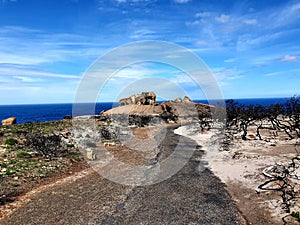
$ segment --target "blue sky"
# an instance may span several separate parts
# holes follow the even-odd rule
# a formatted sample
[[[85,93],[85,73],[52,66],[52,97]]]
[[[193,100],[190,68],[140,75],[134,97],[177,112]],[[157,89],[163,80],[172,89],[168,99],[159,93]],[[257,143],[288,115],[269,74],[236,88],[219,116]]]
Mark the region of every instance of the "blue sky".
[[[168,41],[187,48],[199,56],[208,66],[217,80],[225,98],[287,97],[300,93],[300,1],[274,1],[188,0],[55,0],[48,1],[32,0],[0,0],[0,104],[16,104],[73,102],[77,88],[85,72],[94,61],[112,49],[135,41],[148,40]],[[98,101],[115,101],[116,92],[118,97],[125,95],[127,86],[132,88],[131,92],[153,89],[150,83],[144,86],[138,81],[145,78],[158,77],[177,84],[194,99],[201,99],[204,95],[188,76],[167,65],[152,63],[144,63],[127,66],[107,83]],[[168,98],[176,96],[177,92],[170,90],[158,95]],[[132,89],[134,83],[139,84]]]

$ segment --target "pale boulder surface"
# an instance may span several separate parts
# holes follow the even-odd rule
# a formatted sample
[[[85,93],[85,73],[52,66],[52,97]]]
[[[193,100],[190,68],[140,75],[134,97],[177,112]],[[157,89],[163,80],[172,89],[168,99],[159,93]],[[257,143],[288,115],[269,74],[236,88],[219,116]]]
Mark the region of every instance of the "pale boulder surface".
[[[12,117],[2,120],[2,125],[9,125],[16,124],[16,118],[15,117]]]

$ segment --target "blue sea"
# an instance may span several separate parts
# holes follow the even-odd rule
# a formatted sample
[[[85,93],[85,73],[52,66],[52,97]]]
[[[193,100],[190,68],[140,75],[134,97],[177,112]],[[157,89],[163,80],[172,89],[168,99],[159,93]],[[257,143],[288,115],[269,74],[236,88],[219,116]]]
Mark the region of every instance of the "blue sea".
[[[73,105],[72,103],[68,103],[64,104],[46,104],[24,105],[0,105],[0,123],[4,119],[11,117],[16,117],[18,124],[22,123],[31,122],[43,122],[50,121],[59,120],[63,119],[65,115],[72,115],[72,111]],[[238,103],[247,105],[252,104],[260,104],[266,106],[277,103],[283,103],[289,98],[259,98],[255,99],[235,99]],[[98,114],[103,110],[105,111],[114,107],[119,104],[110,102],[108,103],[96,103],[95,106],[93,104],[93,109],[95,109],[93,113]],[[85,109],[87,105],[83,104],[83,108],[82,112],[77,112],[76,115],[87,115]],[[195,102],[203,103],[207,104],[207,100],[198,100]]]

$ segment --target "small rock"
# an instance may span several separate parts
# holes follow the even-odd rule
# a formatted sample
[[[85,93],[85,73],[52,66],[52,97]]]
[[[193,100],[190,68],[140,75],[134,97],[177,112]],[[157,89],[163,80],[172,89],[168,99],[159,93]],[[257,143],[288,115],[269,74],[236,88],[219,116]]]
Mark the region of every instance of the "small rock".
[[[15,117],[12,117],[2,120],[2,125],[9,125],[16,124],[16,118]]]
[[[96,155],[95,155],[93,150],[91,149],[86,149],[86,158],[89,160],[95,160],[96,159]]]

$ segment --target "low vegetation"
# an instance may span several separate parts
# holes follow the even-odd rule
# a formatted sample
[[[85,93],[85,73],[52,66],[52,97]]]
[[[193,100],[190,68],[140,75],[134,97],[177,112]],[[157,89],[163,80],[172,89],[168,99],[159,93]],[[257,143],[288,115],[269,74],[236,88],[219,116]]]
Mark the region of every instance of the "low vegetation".
[[[34,187],[51,180],[53,178],[66,175],[70,172],[78,170],[85,167],[84,161],[79,151],[73,141],[70,134],[72,126],[71,121],[53,121],[55,122],[18,124],[9,126],[0,126],[0,205],[13,201],[16,197]]]

